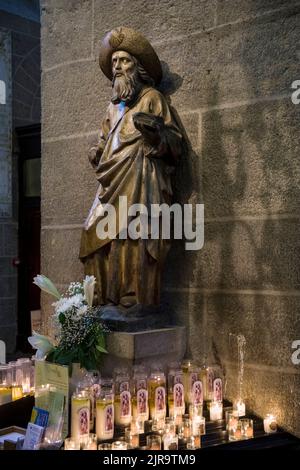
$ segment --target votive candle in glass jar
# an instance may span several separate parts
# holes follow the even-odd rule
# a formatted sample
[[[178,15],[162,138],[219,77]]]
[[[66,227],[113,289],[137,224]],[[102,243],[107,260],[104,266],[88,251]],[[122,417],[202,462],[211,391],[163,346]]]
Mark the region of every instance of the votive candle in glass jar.
[[[116,373],[115,384],[114,409],[115,409],[115,422],[117,426],[129,426],[131,422],[132,416],[132,410],[130,382],[130,378],[128,373],[125,369],[121,369]]]
[[[137,448],[139,445],[139,434],[137,431],[137,429],[133,429],[130,427],[126,428],[125,429],[125,440],[130,447],[133,448]]]
[[[264,419],[264,430],[266,434],[275,433],[277,430],[277,421],[275,416],[271,414],[267,414],[265,418]]]
[[[12,397],[11,378],[11,368],[9,365],[5,364],[6,365],[0,365],[0,405],[12,401]]]
[[[11,368],[11,375],[12,395],[12,401],[14,401],[23,397],[23,391],[22,384],[17,382],[17,362],[12,360],[9,364]]]
[[[169,416],[183,415],[185,411],[185,401],[183,380],[183,374],[182,370],[176,362],[170,366],[168,374],[168,402]]]
[[[223,406],[222,402],[218,401],[212,401],[210,404],[210,410],[209,408],[210,414],[210,421],[214,421],[221,420],[223,417]]]
[[[79,440],[81,435],[89,433],[90,417],[90,401],[88,393],[84,391],[74,393],[71,399],[71,437],[75,439]]]
[[[197,435],[199,432],[201,436],[205,434],[205,417],[195,415],[192,419],[192,431],[193,435]]]
[[[149,435],[151,436],[147,436],[146,440],[148,449],[151,450],[161,450],[161,436],[157,435]]]
[[[235,429],[236,428],[238,420],[239,420],[238,411],[236,410],[232,410],[230,411],[226,411],[225,415],[226,421],[226,429],[229,434],[233,429]]]
[[[23,394],[27,394],[30,393],[31,381],[31,366],[32,364],[30,359],[28,358],[19,358],[16,362],[16,373],[17,383],[18,385],[22,385],[23,393]]]
[[[188,418],[184,418],[183,421],[182,426],[183,424],[183,438],[186,439],[190,438],[192,434],[192,421]]]
[[[90,433],[86,435],[82,435],[80,439],[81,449],[82,450],[90,450],[92,451],[97,450],[97,435],[93,433]]]
[[[112,439],[114,434],[114,397],[113,392],[111,387],[104,386],[104,382],[102,382],[100,397],[96,401],[96,433],[99,440],[103,440]]]
[[[133,386],[132,409],[132,415],[134,419],[142,420],[145,421],[149,419],[148,391],[148,381],[146,371],[144,367],[140,366],[134,371],[133,382]]]
[[[245,418],[241,418],[240,420],[242,428],[242,439],[249,439],[254,437],[253,426],[253,420],[251,419]]]
[[[232,424],[228,430],[228,437],[229,441],[237,441],[243,439],[243,430],[241,421],[238,418],[236,421],[232,421]]]
[[[80,441],[76,439],[74,439],[70,437],[71,438],[66,438],[64,442],[64,450],[80,450]]]
[[[112,448],[112,444],[110,443],[100,443],[98,446],[98,450],[106,451],[110,451]]]
[[[122,441],[116,441],[112,443],[112,450],[127,450],[128,446],[126,442]]]
[[[155,418],[157,419],[161,418],[165,418],[166,414],[166,380],[165,376],[163,372],[159,370],[153,370],[150,376],[148,383],[149,391],[150,413],[151,419]]]

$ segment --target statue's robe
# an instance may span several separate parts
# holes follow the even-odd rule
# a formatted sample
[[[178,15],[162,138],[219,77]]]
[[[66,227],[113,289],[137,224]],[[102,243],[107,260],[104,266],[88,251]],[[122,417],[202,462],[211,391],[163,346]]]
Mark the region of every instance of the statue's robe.
[[[101,126],[96,160],[94,164],[99,185],[95,200],[85,224],[82,234],[80,253],[80,258],[84,263],[86,274],[96,275],[98,304],[119,303],[122,297],[133,295],[138,303],[147,305],[159,303],[161,273],[164,260],[168,250],[169,241],[161,238],[154,240],[135,240],[118,238],[121,228],[118,223],[119,196],[126,196],[128,207],[133,204],[144,204],[151,215],[151,204],[172,203],[171,173],[181,153],[182,136],[164,96],[152,87],[145,87],[141,91],[135,101],[127,107],[122,103],[118,105],[110,104]],[[133,124],[133,114],[137,112],[143,112],[162,117],[165,125],[160,144],[154,147],[147,143],[140,132]],[[117,239],[99,239],[96,233],[96,225],[103,216],[103,208],[109,203],[115,207],[117,215]]]

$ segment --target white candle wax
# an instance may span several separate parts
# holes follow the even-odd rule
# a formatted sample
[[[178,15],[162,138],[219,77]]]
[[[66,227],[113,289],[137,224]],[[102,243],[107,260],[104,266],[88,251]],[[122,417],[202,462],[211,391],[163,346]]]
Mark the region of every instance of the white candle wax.
[[[194,416],[192,419],[192,432],[194,436],[198,435],[198,433],[201,435],[205,434],[205,417],[198,416]]]
[[[271,414],[267,414],[265,418],[264,419],[264,429],[265,433],[273,433],[277,431],[277,422],[275,417]]]
[[[79,439],[81,434],[89,434],[90,414],[90,402],[89,398],[86,393],[82,392],[83,393],[73,394],[71,402],[71,437],[75,439]]]
[[[120,426],[126,426],[130,425],[132,417],[131,408],[131,394],[129,391],[125,390],[120,393],[120,396],[115,397],[115,420],[117,425]]]
[[[212,421],[221,420],[223,415],[223,406],[222,402],[212,401],[210,407],[210,420]]]

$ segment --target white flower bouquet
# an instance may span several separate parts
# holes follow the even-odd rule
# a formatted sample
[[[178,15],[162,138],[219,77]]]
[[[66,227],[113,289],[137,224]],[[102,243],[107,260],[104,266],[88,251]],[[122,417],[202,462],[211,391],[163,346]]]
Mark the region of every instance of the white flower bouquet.
[[[43,275],[39,275],[34,278],[34,283],[44,291],[56,298],[56,302],[53,302],[54,312],[50,319],[55,336],[51,339],[48,337],[35,333],[28,339],[31,345],[38,350],[37,357],[43,357],[52,362],[67,365],[77,362],[87,370],[91,370],[99,368],[103,353],[107,352],[105,348],[105,336],[108,330],[100,319],[100,312],[99,307],[93,307],[94,288],[96,280],[94,276],[86,276],[82,283],[78,282],[72,282],[65,293],[62,297],[59,292],[50,279]]]

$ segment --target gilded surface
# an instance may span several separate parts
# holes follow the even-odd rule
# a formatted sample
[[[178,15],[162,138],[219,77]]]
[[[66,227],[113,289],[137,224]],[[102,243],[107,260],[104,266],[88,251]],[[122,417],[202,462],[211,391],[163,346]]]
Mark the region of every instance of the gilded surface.
[[[118,214],[120,196],[126,196],[128,207],[134,204],[144,204],[150,214],[151,204],[171,203],[172,194],[171,181],[171,174],[181,152],[181,134],[165,98],[154,86],[154,82],[151,78],[151,70],[146,70],[136,58],[128,52],[129,46],[126,51],[111,49],[110,54],[112,73],[113,97],[102,122],[98,144],[90,150],[89,159],[96,173],[99,185],[94,202],[83,229],[80,252],[80,257],[84,264],[86,274],[94,274],[97,279],[97,302],[104,305],[111,304],[128,307],[137,304],[150,305],[159,303],[161,276],[163,265],[169,246],[169,240],[155,239],[119,239],[121,228],[117,219],[117,238],[98,239],[96,228],[104,214],[105,204],[111,204]]]

